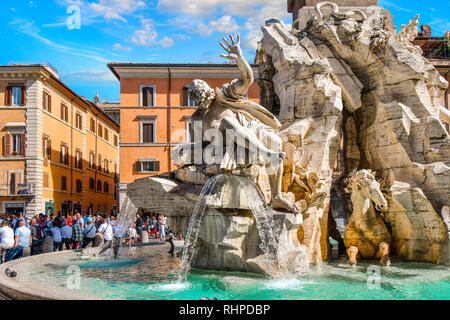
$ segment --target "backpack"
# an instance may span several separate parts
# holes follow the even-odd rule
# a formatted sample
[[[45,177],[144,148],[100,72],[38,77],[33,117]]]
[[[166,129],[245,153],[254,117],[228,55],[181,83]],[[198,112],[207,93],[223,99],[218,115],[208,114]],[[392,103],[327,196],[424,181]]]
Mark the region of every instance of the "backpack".
[[[39,224],[36,227],[35,225],[36,231],[36,238],[39,240],[44,240],[46,236],[46,233],[44,228]]]

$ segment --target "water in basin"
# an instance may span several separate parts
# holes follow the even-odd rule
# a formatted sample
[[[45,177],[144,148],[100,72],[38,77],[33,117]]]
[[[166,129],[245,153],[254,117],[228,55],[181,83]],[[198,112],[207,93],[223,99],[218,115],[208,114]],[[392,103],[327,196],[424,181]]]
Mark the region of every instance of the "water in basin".
[[[205,297],[223,299],[255,300],[284,299],[294,300],[309,299],[450,299],[450,268],[426,263],[396,262],[389,268],[382,268],[380,286],[370,289],[368,285],[368,279],[371,274],[367,272],[367,268],[372,265],[377,266],[377,261],[360,261],[357,268],[347,266],[345,258],[321,265],[320,269],[313,269],[301,276],[284,279],[270,279],[255,275],[212,271],[192,270],[184,281],[178,281],[179,259],[167,253],[169,246],[165,245],[123,248],[119,259],[107,258],[99,258],[81,259],[78,255],[58,256],[49,256],[44,264],[35,264],[18,279],[24,283],[31,282],[40,286],[60,290],[69,294],[72,290],[89,298],[112,299],[154,299],[163,300],[167,299],[196,300]],[[79,289],[67,289],[67,280],[70,275],[67,270],[69,266],[78,266],[81,274],[81,284]]]

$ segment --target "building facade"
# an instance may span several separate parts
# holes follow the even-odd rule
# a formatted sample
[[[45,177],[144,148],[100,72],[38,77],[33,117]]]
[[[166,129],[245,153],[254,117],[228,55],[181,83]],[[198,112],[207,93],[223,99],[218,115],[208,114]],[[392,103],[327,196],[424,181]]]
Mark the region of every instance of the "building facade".
[[[46,65],[11,65],[0,67],[0,140],[2,147],[0,159],[0,211],[10,214],[18,214],[22,212],[29,217],[40,213],[57,212],[61,211],[65,214],[89,211],[110,213],[117,208],[118,202],[117,186],[118,178],[119,140],[120,128],[93,103],[75,93],[59,79],[58,74]]]
[[[127,184],[139,179],[175,170],[171,157],[171,152],[176,145],[189,141],[189,127],[191,123],[191,116],[196,110],[195,104],[188,94],[188,85],[195,79],[204,79],[212,88],[220,87],[236,78],[240,78],[240,74],[237,66],[230,64],[153,64],[109,63],[109,68],[120,81],[120,120],[122,129],[120,137],[120,182],[119,189],[121,200],[126,191]],[[248,92],[248,99],[259,103],[259,88],[255,82]],[[258,75],[257,66],[253,65],[255,79]]]
[[[443,98],[442,104],[446,109],[450,109],[449,103],[450,97],[449,88],[450,90],[450,30],[442,37],[433,37],[431,27],[427,25],[422,25],[418,36],[413,43],[422,49],[424,57],[430,61],[439,72],[444,79],[449,83],[449,85]],[[450,125],[445,124],[448,133],[450,133]]]

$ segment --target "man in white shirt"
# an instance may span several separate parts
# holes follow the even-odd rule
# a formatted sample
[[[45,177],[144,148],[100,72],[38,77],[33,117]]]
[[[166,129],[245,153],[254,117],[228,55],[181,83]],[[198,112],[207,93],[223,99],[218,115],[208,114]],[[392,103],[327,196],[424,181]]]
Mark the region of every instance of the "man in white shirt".
[[[22,258],[24,249],[30,246],[32,242],[31,230],[25,226],[26,222],[23,220],[17,220],[19,225],[14,232],[14,240],[15,242],[13,248],[9,249],[5,257],[6,262],[13,260],[17,258]]]
[[[11,249],[14,245],[14,232],[10,225],[9,221],[5,220],[3,220],[1,224],[0,233],[0,263],[3,263],[4,259],[4,255],[6,254],[7,250]]]
[[[100,232],[103,236],[105,241],[104,246],[104,248],[108,248],[112,245],[113,235],[113,231],[112,227],[107,220],[108,219],[102,218],[102,223],[99,228],[98,231],[99,234]]]

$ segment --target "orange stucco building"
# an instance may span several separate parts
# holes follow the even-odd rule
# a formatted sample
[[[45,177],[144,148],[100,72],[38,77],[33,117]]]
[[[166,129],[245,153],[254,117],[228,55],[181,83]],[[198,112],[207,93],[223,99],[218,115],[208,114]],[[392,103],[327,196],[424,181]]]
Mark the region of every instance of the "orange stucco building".
[[[203,79],[212,87],[220,87],[236,78],[240,77],[238,66],[231,64],[146,64],[124,63],[109,63],[108,67],[120,81],[120,121],[122,129],[120,136],[120,195],[125,194],[127,184],[133,182],[138,179],[171,171],[176,169],[171,159],[171,151],[177,144],[190,141],[189,134],[190,117],[196,110],[195,103],[189,98],[187,87],[194,79]],[[259,88],[255,82],[248,92],[248,99],[259,103]],[[252,65],[255,79],[258,75],[257,66]]]
[[[0,165],[0,208],[2,212],[13,214],[24,213],[29,216],[51,211],[55,213],[61,210],[64,214],[77,211],[84,212],[90,211],[110,213],[118,208],[118,192],[119,126],[103,113],[99,107],[85,98],[78,95],[62,82],[55,71],[45,65],[11,65],[0,67],[0,142],[1,146]]]

